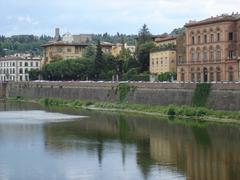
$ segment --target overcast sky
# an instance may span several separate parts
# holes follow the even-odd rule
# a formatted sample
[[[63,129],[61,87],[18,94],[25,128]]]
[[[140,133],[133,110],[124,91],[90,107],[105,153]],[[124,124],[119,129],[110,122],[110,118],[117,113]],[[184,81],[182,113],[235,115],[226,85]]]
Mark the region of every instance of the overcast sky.
[[[240,10],[239,0],[162,0],[0,0],[0,5],[1,9],[0,14],[0,33],[7,36],[19,34],[27,34],[42,35],[40,34],[54,35],[54,27],[59,27],[62,34],[70,31],[72,34],[89,33],[102,33],[107,32],[111,34],[119,33],[132,34],[137,34],[142,25],[146,22],[152,34],[160,34],[165,32],[169,32],[176,27],[181,27],[190,20],[200,20],[212,16],[228,13],[236,12]]]

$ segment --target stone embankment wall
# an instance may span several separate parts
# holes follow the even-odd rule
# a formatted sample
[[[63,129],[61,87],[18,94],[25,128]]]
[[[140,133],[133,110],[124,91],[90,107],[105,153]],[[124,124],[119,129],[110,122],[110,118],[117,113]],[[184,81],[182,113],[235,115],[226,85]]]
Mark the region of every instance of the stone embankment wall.
[[[7,94],[6,90],[7,84],[3,82],[1,83],[0,84],[0,99],[1,99],[5,98]]]
[[[114,102],[118,100],[117,88],[118,83],[101,83],[91,82],[87,83],[81,82],[21,82],[17,83],[8,83],[7,88],[7,93],[9,97],[21,96],[34,99],[39,98],[60,98],[76,100],[103,101]],[[193,93],[196,86],[196,84],[190,83],[129,83],[129,86],[133,87],[134,91],[130,91],[127,97],[127,101],[131,103],[167,105],[171,104],[184,105],[191,105]],[[215,84],[212,84],[211,91],[208,100],[207,104],[209,108],[227,110],[240,110],[240,84],[234,83],[219,83]]]

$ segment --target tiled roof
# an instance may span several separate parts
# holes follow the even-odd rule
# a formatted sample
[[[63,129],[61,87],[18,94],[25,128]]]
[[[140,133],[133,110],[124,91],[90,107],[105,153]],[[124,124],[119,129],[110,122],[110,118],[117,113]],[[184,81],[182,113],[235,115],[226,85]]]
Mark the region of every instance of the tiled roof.
[[[66,46],[64,45],[69,46],[88,46],[88,44],[86,43],[69,43],[61,41],[51,41],[45,44],[41,45],[42,47],[51,46]]]
[[[236,13],[238,14],[227,15],[229,14],[224,14],[220,16],[212,17],[199,21],[189,21],[189,23],[187,23],[186,22],[185,27],[188,27],[200,25],[213,23],[225,21],[235,21],[240,20],[240,14]]]
[[[33,58],[31,59],[27,59],[20,57],[13,56],[9,56],[7,57],[0,57],[0,61],[14,61],[12,60],[18,61],[22,61],[20,60],[27,61],[38,61],[42,59],[37,59]]]

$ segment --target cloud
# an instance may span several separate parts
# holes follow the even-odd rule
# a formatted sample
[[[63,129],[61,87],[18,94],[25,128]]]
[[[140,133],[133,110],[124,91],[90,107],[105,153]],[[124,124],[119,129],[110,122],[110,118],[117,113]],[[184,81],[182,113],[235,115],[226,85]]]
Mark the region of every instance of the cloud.
[[[57,26],[64,30],[67,30],[73,33],[101,33],[106,32],[113,33],[117,32],[131,34],[136,34],[141,26],[146,22],[153,34],[159,34],[165,32],[169,32],[176,27],[181,27],[190,20],[198,20],[225,13],[237,12],[239,8],[238,9],[239,0],[203,0],[199,1],[195,0],[87,0],[50,0],[33,1],[31,0],[22,0],[18,2],[15,0],[10,0],[6,1],[0,1],[0,7],[11,7],[10,9],[4,8],[0,11],[0,16],[2,17],[6,17],[6,22],[1,18],[0,23],[1,28],[0,33],[11,32],[13,26],[17,28],[20,33],[36,32],[42,34],[52,34],[53,28]],[[26,28],[22,24],[30,26]],[[27,12],[28,14],[22,14],[22,12]]]

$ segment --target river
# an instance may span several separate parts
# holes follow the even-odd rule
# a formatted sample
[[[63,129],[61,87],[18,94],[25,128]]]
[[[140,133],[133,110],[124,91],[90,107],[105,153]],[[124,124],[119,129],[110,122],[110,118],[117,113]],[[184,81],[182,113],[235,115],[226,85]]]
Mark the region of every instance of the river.
[[[37,179],[48,180],[93,180],[97,179],[106,180],[140,180],[144,179],[153,180],[235,180],[240,179],[240,127],[235,125],[210,124],[203,122],[188,120],[165,119],[157,117],[122,113],[89,111],[83,110],[76,110],[68,108],[50,108],[30,103],[0,102],[0,180],[33,180]]]

